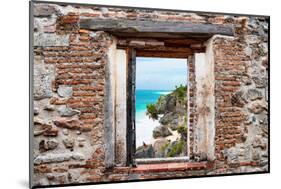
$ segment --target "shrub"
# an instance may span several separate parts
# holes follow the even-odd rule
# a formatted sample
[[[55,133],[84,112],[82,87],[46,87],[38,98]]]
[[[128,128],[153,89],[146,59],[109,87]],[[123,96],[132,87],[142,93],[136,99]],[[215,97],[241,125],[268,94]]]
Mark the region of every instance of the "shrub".
[[[158,118],[158,112],[156,106],[153,104],[148,104],[146,107],[147,110],[146,113],[149,117],[150,118],[154,119],[152,120],[157,120]]]
[[[177,127],[177,132],[183,136],[186,136],[187,134],[187,127],[184,123],[184,125],[181,125]]]
[[[171,151],[168,152],[167,156],[169,157],[173,157],[179,154],[183,151],[184,145],[185,142],[182,140],[181,140],[173,146],[172,147]]]

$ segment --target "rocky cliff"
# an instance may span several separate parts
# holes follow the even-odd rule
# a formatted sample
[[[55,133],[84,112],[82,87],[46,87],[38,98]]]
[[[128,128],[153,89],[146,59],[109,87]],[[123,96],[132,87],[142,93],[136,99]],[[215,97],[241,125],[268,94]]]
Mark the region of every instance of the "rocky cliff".
[[[175,88],[175,90],[169,94],[160,96],[157,101],[153,104],[148,104],[146,113],[151,119],[158,120],[160,125],[156,127],[153,131],[153,136],[154,140],[152,144],[143,144],[143,146],[138,147],[136,151],[136,158],[148,158],[175,157],[186,156],[187,123],[187,87],[182,85]]]

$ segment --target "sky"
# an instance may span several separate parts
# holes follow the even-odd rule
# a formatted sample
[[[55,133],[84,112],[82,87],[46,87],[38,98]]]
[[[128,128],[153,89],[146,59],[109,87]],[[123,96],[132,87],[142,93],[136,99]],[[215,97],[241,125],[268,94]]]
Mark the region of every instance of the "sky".
[[[137,57],[136,64],[136,89],[157,90],[173,90],[177,84],[178,87],[181,84],[186,85],[187,81],[187,59],[160,58],[151,58]]]

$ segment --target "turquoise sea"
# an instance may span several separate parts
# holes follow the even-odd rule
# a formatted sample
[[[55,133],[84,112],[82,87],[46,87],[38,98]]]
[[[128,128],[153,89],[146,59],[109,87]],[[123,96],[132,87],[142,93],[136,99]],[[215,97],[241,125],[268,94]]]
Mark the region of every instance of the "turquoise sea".
[[[163,95],[168,94],[172,91],[168,90],[143,90],[137,89],[136,92],[136,142],[137,146],[142,145],[142,142],[149,143],[151,142],[152,138],[152,132],[154,128],[155,127],[159,125],[158,121],[154,121],[146,116],[146,105],[150,103],[155,103],[160,96]]]

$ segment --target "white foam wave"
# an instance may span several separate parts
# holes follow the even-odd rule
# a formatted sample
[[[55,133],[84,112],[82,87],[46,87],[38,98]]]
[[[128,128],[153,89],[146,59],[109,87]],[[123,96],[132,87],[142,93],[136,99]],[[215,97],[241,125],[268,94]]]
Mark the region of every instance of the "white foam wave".
[[[156,94],[166,95],[171,93],[173,91],[159,91],[161,92],[156,92]]]
[[[159,126],[159,122],[156,120],[149,119],[149,117],[148,116],[144,116],[144,117],[138,120],[137,119],[136,126],[136,146],[141,146],[143,143],[144,142],[147,144],[151,143],[153,140],[152,134],[155,127]]]

